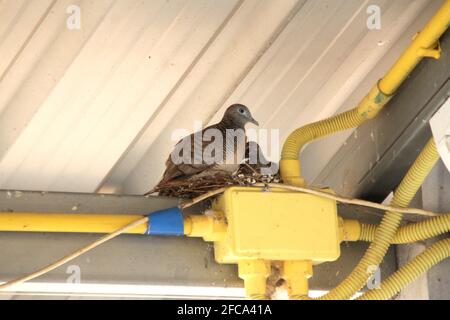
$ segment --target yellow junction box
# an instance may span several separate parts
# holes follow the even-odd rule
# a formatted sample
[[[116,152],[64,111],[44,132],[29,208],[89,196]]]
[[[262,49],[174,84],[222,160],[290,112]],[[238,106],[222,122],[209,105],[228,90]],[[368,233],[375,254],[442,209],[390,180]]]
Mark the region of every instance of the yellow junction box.
[[[312,195],[272,188],[266,192],[260,188],[238,187],[231,187],[213,203],[213,210],[224,213],[227,220],[228,226],[224,240],[215,242],[215,260],[220,263],[236,263],[241,260],[257,259],[268,260],[308,260],[316,263],[336,260],[340,254],[340,242],[336,202]]]

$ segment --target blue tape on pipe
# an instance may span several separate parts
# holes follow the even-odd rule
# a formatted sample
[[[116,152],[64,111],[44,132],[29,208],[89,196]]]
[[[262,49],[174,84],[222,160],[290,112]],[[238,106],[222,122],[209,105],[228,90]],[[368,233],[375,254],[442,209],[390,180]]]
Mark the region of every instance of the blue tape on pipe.
[[[178,208],[171,208],[154,212],[150,214],[149,219],[149,227],[147,230],[146,234],[151,235],[179,236],[184,235],[184,221],[182,211]]]

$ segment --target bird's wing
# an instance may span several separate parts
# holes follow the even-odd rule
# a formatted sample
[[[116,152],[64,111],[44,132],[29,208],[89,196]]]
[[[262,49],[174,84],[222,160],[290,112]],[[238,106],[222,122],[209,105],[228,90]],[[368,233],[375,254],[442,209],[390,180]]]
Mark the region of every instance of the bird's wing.
[[[166,161],[166,169],[164,173],[163,178],[158,185],[159,186],[172,180],[189,177],[195,175],[213,167],[215,163],[207,163],[203,157],[203,152],[207,146],[214,141],[206,141],[203,139],[195,139],[195,135],[201,133],[203,138],[204,131],[215,127],[211,126],[204,129],[200,132],[195,133],[188,136],[179,141],[175,146],[175,148]],[[189,153],[186,155],[183,153],[185,152]]]

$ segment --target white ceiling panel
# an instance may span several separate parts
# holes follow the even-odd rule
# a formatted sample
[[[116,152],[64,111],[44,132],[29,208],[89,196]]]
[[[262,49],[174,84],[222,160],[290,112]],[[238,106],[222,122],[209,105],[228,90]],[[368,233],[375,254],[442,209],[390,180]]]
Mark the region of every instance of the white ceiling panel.
[[[72,1],[58,0],[0,0],[0,189],[13,189],[88,192],[143,193],[154,185],[161,176],[166,158],[175,143],[171,138],[173,131],[182,127],[192,131],[195,120],[206,124],[218,121],[228,105],[237,102],[247,104],[263,128],[280,130],[280,143],[294,128],[352,107],[385,71],[441,4],[442,0],[379,0],[375,1],[347,0],[122,0]],[[347,133],[310,147],[304,157],[307,178],[313,179],[343,141]],[[368,6],[375,4],[382,9],[382,26],[381,30],[369,30],[366,25]],[[66,24],[70,4],[80,7],[81,30],[70,30]]]

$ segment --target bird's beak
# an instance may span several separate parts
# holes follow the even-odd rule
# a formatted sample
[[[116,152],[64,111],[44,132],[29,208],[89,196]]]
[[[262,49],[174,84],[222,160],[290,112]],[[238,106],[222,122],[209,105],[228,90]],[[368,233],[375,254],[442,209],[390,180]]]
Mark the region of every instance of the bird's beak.
[[[259,122],[252,117],[251,117],[250,121],[248,121],[256,125],[257,126],[259,126]]]

